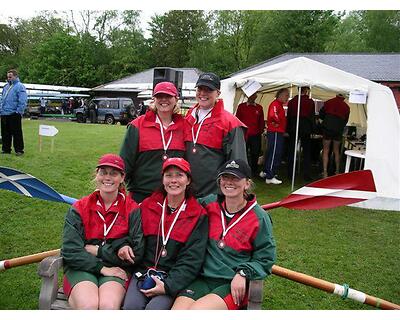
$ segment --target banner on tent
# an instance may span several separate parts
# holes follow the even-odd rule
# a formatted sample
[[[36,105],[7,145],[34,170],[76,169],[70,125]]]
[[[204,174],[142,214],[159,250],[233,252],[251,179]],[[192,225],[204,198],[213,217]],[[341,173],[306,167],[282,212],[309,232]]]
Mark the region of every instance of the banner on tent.
[[[353,90],[355,91],[350,91],[349,100],[350,103],[361,104],[365,104],[367,99],[367,92],[359,90]]]
[[[242,89],[246,96],[249,97],[258,91],[262,86],[259,82],[253,80],[249,80],[246,84],[242,86]]]

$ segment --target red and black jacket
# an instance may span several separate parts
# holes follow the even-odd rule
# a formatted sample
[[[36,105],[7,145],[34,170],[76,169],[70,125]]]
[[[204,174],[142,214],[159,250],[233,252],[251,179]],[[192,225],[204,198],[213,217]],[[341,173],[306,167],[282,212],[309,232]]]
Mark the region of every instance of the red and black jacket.
[[[129,124],[120,152],[121,157],[124,159],[126,168],[125,170],[126,174],[125,181],[127,185],[127,190],[135,195],[135,192],[148,196],[161,185],[161,173],[163,160],[162,158],[164,153],[162,139],[160,131],[160,126],[156,121],[156,113],[150,110],[146,114],[139,117],[134,120]],[[172,118],[173,123],[163,132],[167,142],[172,133],[172,139],[167,152],[168,157],[183,157],[185,148],[184,139],[184,120],[182,116],[178,114],[174,114]]]
[[[130,269],[131,265],[119,259],[116,254],[119,248],[125,245],[130,245],[135,253],[135,262],[139,263],[143,257],[144,248],[143,235],[141,225],[140,215],[134,213],[138,206],[134,200],[126,196],[124,192],[119,193],[116,200],[107,211],[105,208],[102,199],[98,191],[95,192],[77,201],[69,210],[66,217],[63,234],[62,255],[64,259],[64,272],[69,268],[99,274],[102,266],[118,266]],[[86,244],[99,245],[98,256],[94,256],[85,250]],[[109,232],[104,237],[104,221],[99,215],[100,213],[104,219],[106,228],[110,226],[115,218],[115,221]]]
[[[225,110],[222,99],[219,99],[211,111],[211,116],[205,119],[201,127],[196,145],[194,145],[192,135],[192,126],[196,135],[199,125],[196,121],[195,115],[198,105],[196,104],[188,113],[185,118],[184,131],[184,138],[186,147],[185,158],[190,163],[193,180],[193,186],[197,197],[206,195],[217,192],[216,176],[219,168],[228,160],[239,159],[247,160],[245,140],[245,134],[246,126],[232,114]],[[195,146],[196,152],[192,152]]]
[[[195,279],[199,272],[204,259],[204,256],[207,243],[208,227],[208,221],[206,211],[197,201],[193,196],[186,200],[186,207],[180,214],[171,233],[166,246],[167,256],[163,257],[161,256],[156,269],[168,272],[168,277],[164,280],[166,293],[173,296],[190,284]],[[161,225],[162,206],[164,199],[163,193],[156,192],[142,202],[138,210],[141,214],[143,232],[146,243],[146,248],[142,264],[136,267],[135,271],[139,271],[143,273],[150,267],[154,267],[156,260],[156,256],[160,253],[162,244]],[[169,230],[177,210],[173,213],[166,209],[165,228],[165,234]]]
[[[264,278],[271,273],[272,267],[276,259],[276,247],[274,238],[272,232],[272,222],[270,216],[257,204],[233,227],[230,229],[224,238],[225,247],[222,249],[218,247],[218,243],[222,236],[223,229],[221,219],[221,206],[223,206],[224,196],[210,195],[199,200],[206,209],[209,217],[209,240],[206,255],[201,274],[206,277],[228,279],[233,279],[238,270],[244,270],[246,277],[251,280]],[[235,214],[231,220],[225,225],[227,227],[236,221],[242,213],[256,201],[254,196],[241,211]]]

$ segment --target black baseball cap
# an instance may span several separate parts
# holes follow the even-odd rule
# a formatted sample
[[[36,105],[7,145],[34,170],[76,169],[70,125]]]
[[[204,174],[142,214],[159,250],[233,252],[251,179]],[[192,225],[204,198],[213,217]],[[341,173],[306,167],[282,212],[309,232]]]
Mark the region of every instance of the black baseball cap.
[[[233,175],[241,179],[246,178],[250,178],[251,176],[251,170],[247,162],[241,159],[237,159],[233,160],[230,160],[225,163],[220,169],[218,175],[219,178],[221,175],[228,174]]]
[[[201,86],[205,86],[213,90],[220,90],[221,82],[220,84],[220,79],[216,74],[212,73],[208,72],[210,73],[204,73],[200,75],[196,83],[195,87]]]

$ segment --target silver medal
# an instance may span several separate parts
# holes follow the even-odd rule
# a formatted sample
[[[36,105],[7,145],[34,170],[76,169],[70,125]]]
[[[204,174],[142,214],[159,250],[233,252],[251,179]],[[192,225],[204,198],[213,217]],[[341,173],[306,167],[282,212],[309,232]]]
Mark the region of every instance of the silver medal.
[[[224,249],[225,245],[225,243],[223,239],[220,239],[217,244],[218,248],[223,249]]]
[[[161,253],[161,257],[166,257],[168,252],[167,251],[165,247],[163,249],[162,247]]]
[[[168,155],[167,154],[163,154],[162,159],[164,161],[166,161],[168,159]]]
[[[192,152],[195,153],[197,152],[197,149],[194,147],[193,146]]]

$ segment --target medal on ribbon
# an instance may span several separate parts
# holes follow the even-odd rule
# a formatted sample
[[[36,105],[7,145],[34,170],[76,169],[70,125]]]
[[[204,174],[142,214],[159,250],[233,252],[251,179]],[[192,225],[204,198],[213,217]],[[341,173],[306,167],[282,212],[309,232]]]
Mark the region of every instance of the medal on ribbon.
[[[221,207],[220,213],[221,219],[222,230],[223,230],[221,238],[218,242],[217,244],[218,248],[222,250],[223,249],[225,248],[226,244],[224,239],[227,234],[231,228],[232,229],[250,210],[252,210],[257,203],[256,201],[251,205],[232,223],[227,227],[225,221],[225,210]]]
[[[220,239],[217,244],[218,248],[223,249],[225,248],[225,241],[222,239]]]
[[[168,253],[165,247],[163,247],[161,251],[161,257],[166,257]]]

